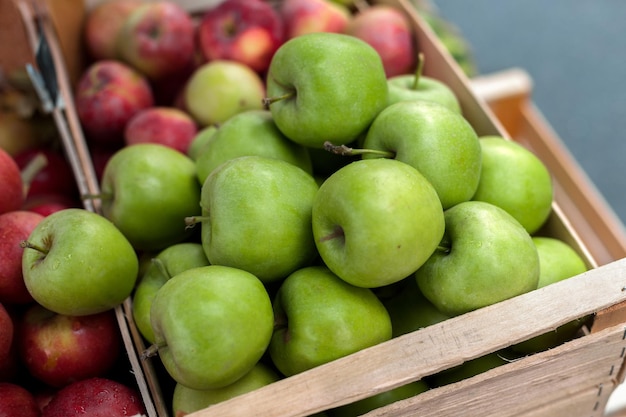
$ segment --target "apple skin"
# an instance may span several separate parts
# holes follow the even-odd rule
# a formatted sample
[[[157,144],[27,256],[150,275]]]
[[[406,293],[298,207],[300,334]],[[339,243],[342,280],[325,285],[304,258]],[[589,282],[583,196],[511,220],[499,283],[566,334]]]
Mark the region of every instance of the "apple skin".
[[[588,268],[582,257],[575,251],[573,247],[564,241],[556,238],[543,236],[533,236],[533,241],[538,251],[540,262],[540,275],[537,289],[586,272]],[[576,334],[588,319],[584,317],[561,325],[553,331],[535,337],[512,346],[511,348],[514,352],[528,354],[534,353],[549,349],[574,338]]]
[[[167,280],[181,272],[191,268],[210,265],[200,242],[183,242],[169,246],[161,251],[153,258],[145,271],[140,277],[134,292],[132,310],[133,318],[138,329],[144,338],[151,343],[155,343],[155,337],[150,322],[150,309],[157,292]]]
[[[172,107],[164,107],[160,106],[145,109],[140,111],[131,118],[125,127],[124,137],[126,146],[142,143],[155,143],[170,147],[186,155],[189,147],[198,130],[196,123],[189,114],[179,109]]]
[[[187,156],[173,149],[159,144],[145,143],[125,147],[117,151],[109,160],[104,170],[101,187],[103,215],[111,220],[137,250],[160,250],[172,244],[180,242],[191,236],[193,231],[185,227],[185,216],[199,214],[200,188],[196,176],[195,163]]]
[[[434,252],[444,233],[444,216],[442,206],[432,185],[414,168],[398,160],[380,158],[356,161],[338,170],[322,183],[313,203],[312,226],[316,246],[323,261],[333,272],[346,281],[356,286],[373,288],[398,282],[415,272]]]
[[[157,2],[146,2],[133,10],[126,18],[117,38],[117,47],[120,59],[127,63],[152,80],[159,80],[174,74],[187,67],[194,57],[195,49],[195,27],[190,15],[177,3],[173,1],[161,1]]]
[[[430,387],[422,380],[418,380],[382,393],[348,404],[330,410],[326,413],[331,417],[358,417],[378,408],[391,404],[397,401],[413,397],[427,391]]]
[[[157,293],[151,308],[151,321],[159,356],[166,370],[175,381],[193,389],[204,390],[224,387],[236,381],[250,371],[261,358],[269,345],[273,326],[273,315],[271,301],[265,288],[258,278],[245,271],[225,266],[211,265],[190,269],[180,273],[166,282]]]
[[[79,195],[73,171],[68,161],[62,151],[50,148],[35,148],[17,154],[13,157],[20,169],[24,170],[29,163],[39,154],[43,155],[46,159],[46,164],[37,173],[29,183],[26,198],[37,195],[52,193],[66,195],[73,198]]]
[[[0,303],[0,369],[4,369],[8,366],[8,362],[11,358],[10,356],[13,343],[15,328],[12,317],[11,317],[2,303]]]
[[[457,113],[462,114],[462,110],[458,99],[455,94],[448,85],[439,80],[432,77],[421,75],[417,79],[415,74],[394,75],[388,79],[389,92],[388,96],[390,105],[400,101],[422,100],[433,101],[442,105]]]
[[[22,272],[27,289],[38,303],[55,313],[75,316],[95,314],[114,308],[130,295],[136,281],[138,269],[137,256],[132,246],[120,231],[109,221],[102,216],[83,209],[66,209],[49,215],[40,221],[30,235],[26,243],[31,246],[24,249],[22,260]]]
[[[102,60],[94,63],[85,69],[78,82],[75,94],[75,101],[78,117],[85,132],[86,137],[90,142],[106,144],[110,146],[122,146],[124,129],[129,120],[139,111],[154,105],[154,98],[151,86],[143,75],[124,63],[113,60]]]
[[[341,279],[324,266],[309,266],[296,271],[285,279],[278,290],[273,303],[275,322],[274,331],[269,348],[270,357],[279,371],[286,376],[291,376],[390,339],[392,334],[391,321],[383,304],[370,289],[353,286]]]
[[[294,38],[305,34],[321,32],[336,33],[343,33],[351,20],[352,16],[348,8],[342,5],[332,3],[325,0],[283,0],[280,6],[280,14],[282,19],[285,23],[286,39]]]
[[[179,383],[175,385],[172,400],[173,416],[183,416],[206,408],[212,405],[235,397],[270,384],[279,380],[280,376],[271,368],[259,361],[248,373],[236,381],[224,387],[210,390],[195,390],[187,387]]]
[[[74,198],[61,194],[52,193],[50,194],[44,194],[27,197],[22,207],[22,210],[33,212],[41,215],[45,217],[55,212],[69,208],[83,208],[82,203],[78,196]]]
[[[317,255],[311,227],[311,209],[318,187],[314,178],[303,170],[283,160],[258,156],[243,156],[226,162],[218,167],[206,180],[202,187],[201,200],[202,211],[201,240],[210,263],[229,266],[245,270],[255,275],[265,283],[275,282],[283,279],[293,271],[311,263]]]
[[[0,382],[0,415],[10,417],[40,417],[40,412],[34,396],[31,392],[24,387],[15,383],[5,382]]]
[[[277,11],[267,2],[256,0],[227,0],[221,2],[218,6],[211,8],[204,13],[198,25],[197,32],[199,48],[207,61],[221,59],[238,61],[261,73],[266,71],[273,55],[284,40],[284,26],[283,21]]]
[[[143,4],[143,0],[109,0],[97,4],[85,17],[85,23],[83,31],[83,37],[86,50],[93,61],[119,58],[117,43],[117,39],[123,25],[129,14],[138,7]]]
[[[212,137],[206,143],[196,161],[198,179],[202,185],[207,177],[222,163],[240,156],[259,156],[280,159],[293,164],[309,174],[313,173],[311,158],[308,149],[288,139],[277,127],[273,120],[271,113],[267,110],[248,110],[233,116],[218,127]]]
[[[32,376],[49,386],[59,388],[79,380],[103,375],[112,369],[120,355],[122,342],[114,312],[110,310],[95,314],[77,317],[56,314],[35,303],[25,311],[19,323],[19,330],[17,338],[18,350],[21,359]]]
[[[25,198],[24,187],[19,166],[11,155],[3,149],[0,148],[0,214],[16,210],[20,208]]]
[[[203,128],[198,131],[192,140],[187,150],[187,154],[191,159],[197,163],[197,161],[204,148],[211,140],[211,138],[218,128],[216,125],[211,125]]]
[[[337,144],[347,144],[358,138],[369,126],[377,115],[387,104],[387,81],[380,56],[369,44],[357,38],[343,34],[322,32],[298,36],[285,42],[274,55],[267,76],[267,101],[275,122],[279,129],[293,141],[312,148],[322,148],[326,140]]]
[[[504,210],[489,203],[477,201],[467,201],[459,204],[445,211],[445,233],[440,245],[448,250],[437,250],[417,271],[415,275],[420,291],[438,310],[450,316],[456,316],[536,289],[539,278],[539,255],[531,237],[521,224]]]
[[[480,137],[482,153],[482,170],[479,184],[472,200],[489,202],[504,209],[519,221],[530,234],[534,234],[546,221],[552,210],[553,188],[551,175],[547,167],[536,155],[519,143],[496,136]]]
[[[265,95],[265,85],[260,76],[251,68],[239,62],[230,60],[214,60],[198,67],[191,75],[185,88],[184,97],[184,103],[187,110],[201,127],[223,123],[230,117],[242,111],[254,109],[263,110],[263,99]]]
[[[374,48],[380,55],[388,78],[399,75],[407,74],[413,70],[417,56],[413,30],[407,16],[396,7],[378,4],[366,8],[355,14],[343,32],[364,40]]]
[[[145,415],[146,411],[139,394],[135,388],[108,378],[96,377],[77,381],[57,391],[42,412],[40,417],[65,417],[76,414],[76,410],[81,410],[82,415],[97,417],[123,417],[141,415]]]
[[[19,210],[6,213],[0,215],[0,303],[9,304],[26,304],[32,302],[33,298],[26,288],[22,271],[22,260],[24,249],[19,245],[22,241],[27,239],[35,228],[45,217],[40,214],[23,210]]]
[[[446,209],[465,201],[471,200],[477,189],[481,176],[482,157],[479,139],[473,128],[463,116],[448,109],[437,103],[422,101],[403,101],[391,105],[383,110],[376,118],[370,127],[363,143],[363,148],[395,152],[395,160],[409,164],[420,172],[434,187],[441,201],[442,207]],[[363,155],[364,159],[378,157],[374,155]]]

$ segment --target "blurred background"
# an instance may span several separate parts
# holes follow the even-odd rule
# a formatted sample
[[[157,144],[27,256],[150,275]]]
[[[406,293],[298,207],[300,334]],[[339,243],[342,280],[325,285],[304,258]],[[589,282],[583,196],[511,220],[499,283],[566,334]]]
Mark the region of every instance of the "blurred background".
[[[533,80],[532,98],[539,109],[621,220],[626,223],[626,169],[623,162],[626,157],[626,24],[626,2],[621,0],[599,0],[595,1],[573,0],[522,0],[502,2],[497,0],[431,0],[432,5],[440,16],[454,25],[470,47],[476,69],[479,74],[487,74],[517,67],[525,69]]]

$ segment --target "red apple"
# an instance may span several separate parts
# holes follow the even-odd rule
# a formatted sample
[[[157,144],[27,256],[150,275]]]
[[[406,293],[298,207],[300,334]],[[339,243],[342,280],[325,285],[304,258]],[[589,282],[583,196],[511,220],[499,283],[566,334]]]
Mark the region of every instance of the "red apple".
[[[62,151],[49,148],[37,148],[21,152],[14,156],[14,159],[22,171],[37,155],[42,154],[46,159],[46,165],[36,173],[29,183],[26,197],[43,194],[53,193],[57,193],[69,196],[76,196],[78,192],[76,183],[72,169],[68,161]]]
[[[259,72],[265,72],[273,55],[284,40],[284,28],[283,21],[278,13],[269,3],[259,0],[226,0],[217,6],[208,10],[203,16],[198,26],[198,32],[199,47],[205,59],[210,60],[222,59],[238,61]]]
[[[27,197],[22,207],[22,210],[33,212],[41,215],[45,217],[55,212],[68,208],[78,208],[82,207],[82,204],[78,197],[71,197],[63,194],[53,193],[41,194]]]
[[[330,32],[343,33],[348,24],[351,19],[351,14],[347,7],[327,0],[284,0],[279,11],[286,26],[286,37],[291,38],[308,33],[319,32]]]
[[[22,257],[23,249],[20,245],[21,242],[29,237],[32,231],[36,226],[44,217],[40,214],[24,210],[16,210],[0,215],[0,302],[6,304],[25,304],[33,301],[32,297],[26,288],[22,273]]]
[[[151,86],[144,75],[127,65],[121,62],[113,60],[102,60],[93,64],[86,69],[78,82],[75,97],[77,113],[88,140],[113,146],[123,144],[123,133],[126,123],[139,111],[154,105],[154,99]]]
[[[145,408],[138,393],[135,389],[116,381],[105,378],[90,378],[75,382],[61,389],[56,393],[42,412],[41,417],[65,417],[77,415],[80,409],[80,416],[87,417],[126,417],[145,414]]]
[[[360,38],[372,46],[381,56],[387,77],[411,73],[414,69],[417,54],[413,30],[408,17],[395,7],[380,4],[368,7],[356,14],[346,28],[345,33]]]
[[[142,0],[110,0],[99,3],[86,15],[83,36],[86,49],[90,56],[93,60],[118,59],[117,46],[117,41],[118,35],[125,20],[131,12],[145,2]]]
[[[173,1],[164,0],[156,2],[149,2],[140,6],[130,13],[121,29],[118,46],[121,59],[129,64],[152,80],[161,79],[186,68],[193,59],[195,51],[195,26],[188,12],[179,5]]]
[[[197,133],[198,129],[194,119],[187,113],[172,107],[153,107],[144,110],[136,114],[127,124],[125,132],[125,137],[126,145],[132,145],[142,143],[157,143],[174,149],[186,155],[189,145]]]
[[[19,166],[10,154],[0,148],[0,214],[19,209],[24,201],[25,196],[23,183]]]
[[[17,384],[5,382],[0,382],[0,416],[7,417],[40,417],[40,412],[33,394],[25,388]]]
[[[0,305],[0,369],[4,368],[4,365],[7,364],[10,358],[11,349],[13,344],[14,332],[14,328],[13,321],[11,317],[1,302]]]
[[[19,324],[19,330],[16,336],[19,355],[31,375],[41,382],[53,387],[62,387],[79,380],[103,375],[111,369],[119,357],[121,350],[121,337],[113,310],[108,310],[102,313],[78,317],[62,315],[51,312],[38,304],[34,304],[24,314]]]

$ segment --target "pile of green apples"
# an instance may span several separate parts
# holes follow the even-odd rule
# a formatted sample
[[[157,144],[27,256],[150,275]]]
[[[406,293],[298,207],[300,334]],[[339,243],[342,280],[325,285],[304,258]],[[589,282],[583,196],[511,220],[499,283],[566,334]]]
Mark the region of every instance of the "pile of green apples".
[[[279,46],[269,63],[258,108],[241,107],[219,123],[203,123],[185,152],[160,143],[133,143],[117,149],[106,162],[100,178],[101,194],[82,197],[101,201],[102,214],[85,215],[80,209],[51,214],[24,244],[25,278],[41,289],[40,298],[56,309],[57,302],[83,314],[112,307],[132,296],[133,322],[147,343],[142,360],[157,356],[174,388],[170,399],[174,414],[189,413],[429,325],[513,297],[583,272],[588,267],[575,250],[564,242],[541,233],[552,212],[553,188],[549,171],[539,158],[520,144],[500,136],[478,137],[453,92],[445,84],[421,74],[421,59],[414,73],[388,77],[379,53],[369,43],[345,33],[316,32],[293,37]],[[424,380],[385,395],[326,412],[331,416],[354,415],[430,388]],[[517,348],[526,352],[544,349],[572,336],[579,327],[573,329]],[[81,285],[64,280],[40,284],[70,263]],[[205,77],[188,80],[186,95],[201,95]],[[52,241],[72,242],[52,260]]]

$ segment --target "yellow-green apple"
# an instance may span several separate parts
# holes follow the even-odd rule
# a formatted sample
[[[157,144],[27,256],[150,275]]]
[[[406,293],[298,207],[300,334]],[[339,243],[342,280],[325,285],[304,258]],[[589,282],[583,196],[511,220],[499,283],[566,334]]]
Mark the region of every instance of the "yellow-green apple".
[[[479,183],[473,200],[489,202],[502,208],[518,220],[530,234],[534,234],[545,222],[552,211],[553,187],[551,175],[546,165],[531,151],[519,143],[496,136],[488,136],[479,138],[482,150],[482,171]]]
[[[2,149],[0,149],[0,214],[19,209],[23,203],[25,198],[24,185],[19,166],[11,155]]]
[[[93,377],[74,382],[56,392],[42,411],[41,417],[66,417],[73,414],[78,410],[85,416],[98,416],[117,417],[140,416],[146,415],[146,411],[139,392],[135,388],[107,377]]]
[[[269,2],[258,0],[225,0],[215,7],[207,9],[197,26],[198,46],[204,58],[208,61],[219,59],[232,60],[240,62],[260,73],[264,73],[267,69],[274,53],[283,42],[284,38],[284,26],[282,18]]]
[[[348,8],[342,5],[331,2],[327,0],[285,0],[281,2],[279,11],[282,19],[285,23],[286,39],[289,39],[306,34],[319,32],[340,33],[344,32],[352,16]]]
[[[287,41],[276,52],[271,62],[267,78],[267,98],[263,101],[269,108],[279,129],[292,140],[305,146],[322,148],[325,141],[343,144],[349,143],[358,138],[369,126],[377,115],[387,104],[387,81],[380,56],[369,44],[355,37],[343,34],[322,32],[298,36]]]
[[[273,120],[271,113],[267,110],[248,110],[235,115],[219,126],[203,148],[196,161],[198,179],[202,185],[212,171],[224,162],[240,156],[260,156],[284,160],[302,169],[312,175],[312,162],[307,148],[288,139],[277,127]]]
[[[151,143],[122,147],[109,160],[104,170],[101,188],[102,208],[104,216],[111,220],[137,250],[160,250],[172,244],[180,242],[191,236],[193,231],[186,228],[185,217],[199,213],[200,189],[196,176],[195,164],[189,157],[167,146]]]
[[[152,80],[159,80],[174,74],[187,67],[194,58],[195,48],[195,26],[189,13],[177,2],[169,0],[154,2],[146,2],[130,12],[124,21],[117,38],[117,46],[120,59],[127,63]]]
[[[235,267],[252,273],[265,283],[281,280],[300,267],[310,264],[317,254],[311,228],[311,213],[313,201],[318,190],[318,184],[312,176],[289,162],[273,158],[258,156],[242,156],[225,162],[209,175],[202,186],[201,197],[202,216],[188,219],[189,224],[200,223],[202,244],[210,263]]]
[[[0,303],[9,304],[26,304],[32,302],[33,298],[26,288],[22,272],[22,262],[23,250],[20,243],[28,238],[37,225],[44,217],[43,215],[33,212],[25,210],[18,210],[9,212],[0,215]]]
[[[198,131],[192,140],[189,146],[187,151],[187,155],[193,160],[197,162],[197,160],[206,145],[210,142],[213,135],[217,130],[217,125],[209,125],[198,130]]]
[[[201,126],[206,126],[223,123],[230,117],[242,111],[253,109],[262,109],[265,92],[265,85],[259,74],[247,66],[239,62],[230,60],[215,60],[199,66],[192,74],[185,88],[184,97],[185,107]]]
[[[322,183],[313,203],[312,214],[312,227],[316,246],[323,261],[333,272],[346,281],[357,286],[374,288],[398,282],[414,272],[432,255],[444,234],[444,217],[443,210],[435,189],[416,169],[405,163],[392,159],[379,158],[352,162],[334,173]]]
[[[86,15],[83,30],[84,47],[92,60],[96,60],[115,59],[119,58],[118,47],[117,43],[120,30],[129,14],[144,2],[143,0],[108,0],[96,4]]]
[[[227,386],[247,374],[261,358],[267,349],[272,334],[273,316],[271,301],[263,284],[257,277],[243,270],[219,265],[211,265],[189,269],[180,273],[165,282],[154,298],[151,310],[151,320],[156,342],[144,353],[144,357],[157,353],[170,376],[177,382],[193,389],[213,389]]]
[[[280,377],[273,369],[259,361],[249,372],[233,383],[221,388],[205,390],[197,390],[189,388],[179,383],[175,385],[172,397],[172,410],[174,416],[183,416],[199,410],[205,409],[211,405],[227,400],[278,381]]]
[[[196,123],[188,113],[173,107],[154,106],[140,111],[129,120],[125,127],[124,136],[126,145],[133,145],[141,143],[155,143],[170,147],[186,155],[189,147],[198,130]]]
[[[110,310],[95,314],[77,317],[57,314],[35,303],[24,312],[19,322],[20,330],[17,335],[17,347],[19,355],[31,376],[49,386],[60,388],[82,379],[104,375],[112,370],[121,353],[122,341],[114,311]]]
[[[397,401],[413,397],[426,391],[429,389],[428,384],[422,380],[418,380],[401,386],[379,394],[328,410],[327,414],[332,417],[354,417],[361,416],[373,410],[393,403]]]
[[[472,198],[477,190],[481,176],[481,146],[476,133],[468,121],[460,114],[452,111],[440,104],[427,101],[403,101],[388,106],[375,119],[369,129],[363,143],[363,148],[367,150],[381,151],[393,156],[396,160],[409,164],[420,172],[434,187],[441,201],[442,207],[446,209]],[[364,159],[380,157],[379,153],[372,152],[363,155]]]
[[[270,357],[280,372],[286,376],[294,375],[390,339],[392,334],[391,321],[387,311],[382,303],[370,289],[354,286],[341,279],[324,266],[310,266],[295,271],[284,280],[278,290],[273,303],[275,320],[274,331],[269,348]]]
[[[183,242],[169,246],[158,253],[150,262],[145,271],[141,274],[133,295],[132,313],[136,326],[144,338],[150,343],[155,343],[155,337],[150,322],[150,311],[155,295],[164,283],[174,276],[188,269],[209,265],[202,244],[195,242]]]
[[[543,236],[533,236],[533,241],[538,251],[540,262],[540,274],[537,288],[541,288],[568,278],[584,273],[588,268],[586,263],[579,253],[569,244],[558,238]],[[514,345],[511,347],[513,351],[526,354],[547,350],[575,337],[576,334],[588,319],[584,317],[559,326],[552,331]]]
[[[409,73],[414,69],[416,53],[416,42],[410,20],[399,8],[381,4],[374,4],[356,13],[345,29],[345,33],[360,38],[372,46],[381,56],[387,77],[391,77]]]
[[[49,215],[39,222],[26,241],[21,242],[24,249],[22,261],[22,272],[27,289],[38,303],[56,313],[75,316],[95,314],[116,307],[130,295],[136,281],[138,269],[137,256],[132,246],[115,225],[101,215],[82,209],[65,209]]]
[[[123,134],[125,126],[130,119],[139,111],[154,105],[154,99],[152,89],[147,79],[140,73],[122,62],[113,60],[102,60],[94,63],[85,69],[78,82],[75,94],[75,101],[78,117],[89,141],[103,143],[113,146],[123,145]]]
[[[433,254],[417,271],[415,275],[420,291],[438,310],[452,317],[505,300],[536,289],[539,278],[539,256],[531,237],[521,224],[504,210],[492,204],[479,201],[467,201],[445,210],[445,233],[438,248]]]
[[[10,417],[40,417],[41,414],[33,393],[23,386],[12,382],[0,382],[0,415]]]
[[[433,101],[443,105],[458,113],[462,113],[460,103],[454,91],[445,83],[435,78],[426,76],[422,74],[423,64],[423,54],[418,54],[418,62],[416,70],[413,74],[402,74],[389,77],[388,82],[389,92],[388,96],[390,105],[399,101],[414,100],[424,100]]]

